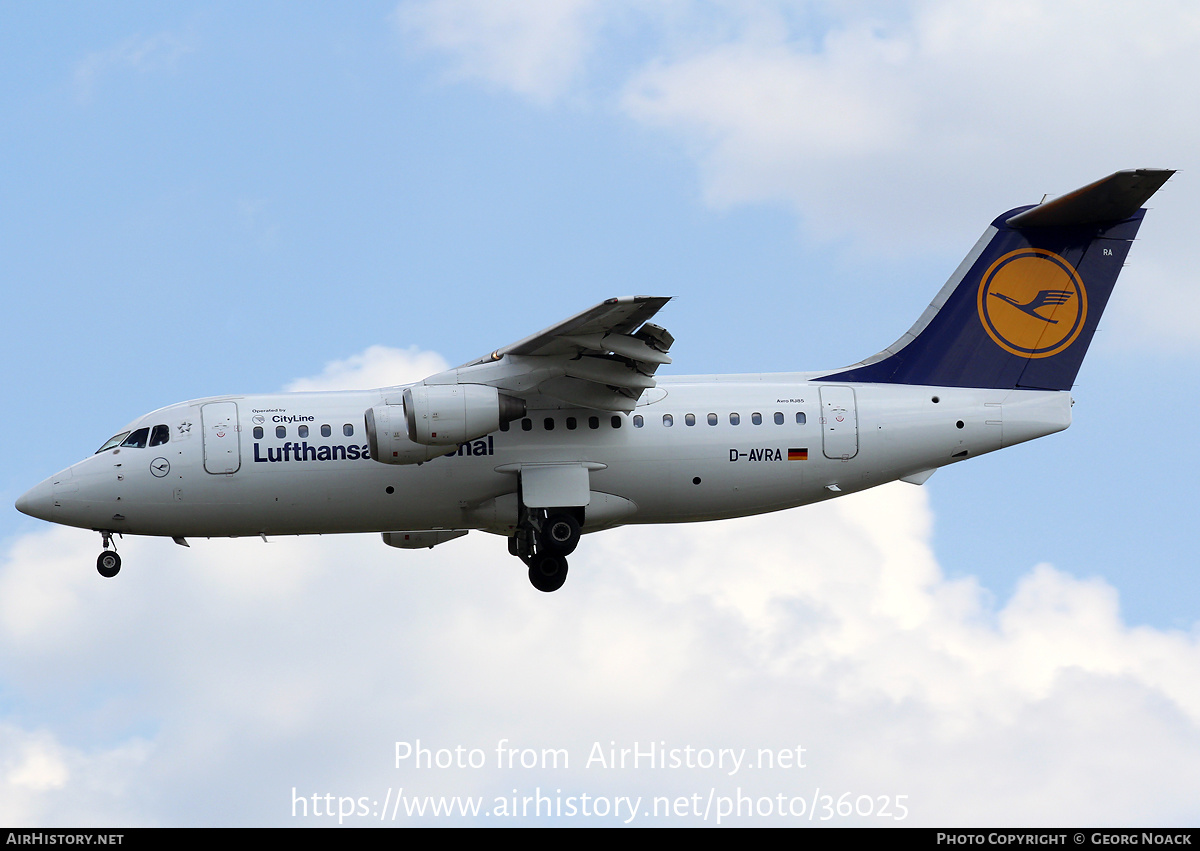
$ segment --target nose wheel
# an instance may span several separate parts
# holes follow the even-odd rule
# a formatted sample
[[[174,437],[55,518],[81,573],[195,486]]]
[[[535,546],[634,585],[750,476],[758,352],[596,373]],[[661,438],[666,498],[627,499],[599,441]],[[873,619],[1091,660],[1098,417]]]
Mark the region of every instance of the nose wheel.
[[[115,577],[121,569],[121,558],[113,545],[111,532],[101,531],[103,550],[97,558],[96,566],[99,573],[102,577],[109,578]]]
[[[97,570],[104,578],[111,578],[116,576],[120,570],[121,566],[121,557],[115,551],[107,550],[99,555],[97,559]]]

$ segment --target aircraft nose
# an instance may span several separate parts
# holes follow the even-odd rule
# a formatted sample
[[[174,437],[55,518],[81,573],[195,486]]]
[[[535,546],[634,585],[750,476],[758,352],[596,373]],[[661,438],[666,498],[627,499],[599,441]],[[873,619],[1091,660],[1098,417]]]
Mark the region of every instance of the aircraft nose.
[[[52,512],[55,501],[55,482],[51,479],[47,479],[23,494],[16,502],[16,509],[23,513],[42,520],[53,521]]]

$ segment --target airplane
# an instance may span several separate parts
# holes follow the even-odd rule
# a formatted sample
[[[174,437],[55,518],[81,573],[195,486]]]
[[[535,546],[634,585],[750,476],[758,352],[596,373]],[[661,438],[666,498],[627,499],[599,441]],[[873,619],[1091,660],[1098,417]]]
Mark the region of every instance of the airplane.
[[[125,535],[166,536],[187,547],[190,538],[377,532],[396,548],[434,547],[477,530],[504,536],[536,589],[547,593],[562,587],[581,535],[624,525],[703,521],[765,513],[813,503],[897,480],[921,485],[941,467],[1065,429],[1071,424],[1071,387],[1152,196],[1175,172],[1161,168],[1121,171],[1060,197],[997,216],[915,324],[892,345],[852,366],[819,372],[661,377],[674,337],[651,320],[669,297],[615,297],[521,340],[413,384],[371,390],[212,397],[174,404],[137,418],[88,457],[36,485],[16,502],[18,510],[42,520],[99,531],[103,543],[96,570],[114,577],[122,566],[113,538]]]

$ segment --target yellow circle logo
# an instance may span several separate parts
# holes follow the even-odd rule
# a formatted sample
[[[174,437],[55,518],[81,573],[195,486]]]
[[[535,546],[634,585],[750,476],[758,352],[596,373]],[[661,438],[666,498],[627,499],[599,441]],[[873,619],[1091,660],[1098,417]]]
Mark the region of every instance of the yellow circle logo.
[[[1086,292],[1077,271],[1062,257],[1043,249],[1025,248],[1005,254],[990,266],[981,281],[977,298],[978,314],[987,333],[1000,347],[1013,354],[1033,358],[1048,357],[1062,352],[1075,341],[1083,327],[1087,312]]]

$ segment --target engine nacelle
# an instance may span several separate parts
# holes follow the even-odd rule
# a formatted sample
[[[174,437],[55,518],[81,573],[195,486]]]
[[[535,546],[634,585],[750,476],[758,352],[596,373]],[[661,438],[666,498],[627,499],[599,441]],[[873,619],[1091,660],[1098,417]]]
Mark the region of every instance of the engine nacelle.
[[[365,422],[372,459],[389,464],[408,464],[421,463],[446,453],[445,448],[415,444],[407,438],[407,422],[403,407],[399,405],[381,405],[365,410]]]
[[[526,408],[524,400],[501,393],[494,387],[476,384],[420,385],[404,389],[403,396],[408,438],[414,443],[432,446],[453,446],[476,439],[496,431],[501,425],[524,416]]]

